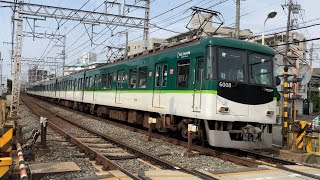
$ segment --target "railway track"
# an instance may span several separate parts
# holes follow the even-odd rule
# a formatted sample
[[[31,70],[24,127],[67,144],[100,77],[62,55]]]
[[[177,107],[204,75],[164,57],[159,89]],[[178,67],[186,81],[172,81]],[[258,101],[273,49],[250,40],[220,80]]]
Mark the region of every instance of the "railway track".
[[[320,179],[319,176],[302,172],[289,169],[284,166],[287,165],[298,165],[297,163],[279,158],[262,154],[257,152],[245,150],[234,150],[219,148],[211,148],[195,145],[193,145],[192,150],[197,151],[201,154],[213,156],[229,161],[236,163],[234,164],[242,165],[248,167],[258,167],[258,165],[267,164],[262,162],[272,163],[272,166],[283,170],[302,175],[308,177],[316,179]],[[108,122],[119,127],[144,134],[148,134],[147,130],[126,125],[127,124],[120,123],[110,120],[103,119],[98,117],[81,112],[71,109],[64,107],[58,106],[66,110],[75,112],[87,117],[100,121]],[[173,138],[153,133],[153,137],[164,140],[173,144],[182,146],[187,147],[187,142],[186,142]],[[203,179],[213,179],[212,177],[197,171],[193,171],[190,173],[199,173],[195,176],[201,177]],[[69,119],[61,116],[60,115],[56,115],[57,117],[62,118]],[[185,171],[186,172],[189,170]]]
[[[51,112],[46,108],[40,105],[32,99],[25,96],[21,97],[23,102],[27,105],[32,112],[38,116],[46,117],[51,120],[48,121],[48,125],[57,132],[62,135],[72,143],[74,144],[98,163],[102,165],[105,170],[119,170],[131,178],[137,180],[141,179],[137,174],[137,172],[133,172],[118,164],[126,164],[125,161],[135,161],[138,163],[144,163],[146,167],[169,170],[176,170],[184,172],[192,175],[202,179],[217,179],[198,171],[194,170],[189,170],[170,163],[150,154],[141,151],[136,148],[132,147],[117,140],[111,137],[93,130],[87,128],[81,125],[68,120],[69,119],[58,116]]]

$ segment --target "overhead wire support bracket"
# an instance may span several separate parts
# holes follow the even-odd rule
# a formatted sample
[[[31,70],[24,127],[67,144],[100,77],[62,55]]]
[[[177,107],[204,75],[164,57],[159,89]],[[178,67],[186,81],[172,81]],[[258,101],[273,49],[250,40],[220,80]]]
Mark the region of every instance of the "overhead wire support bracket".
[[[187,22],[186,28],[190,30],[190,31],[194,31],[194,34],[191,36],[198,36],[203,32],[209,36],[213,36],[224,23],[224,19],[221,13],[220,12],[208,9],[197,7],[194,6],[189,9],[193,10],[192,17],[188,23]],[[214,32],[209,34],[207,32],[206,33],[204,28],[207,24],[208,23],[214,23],[219,24],[219,25]],[[198,16],[199,22],[199,26],[197,29],[193,29],[188,27],[190,23],[195,16]],[[215,17],[221,22],[214,22],[210,20],[214,17]],[[202,22],[200,22],[200,16],[204,17],[204,21]],[[205,17],[203,14],[203,13],[207,14],[209,15]]]
[[[30,3],[25,3],[22,2],[18,3],[26,8],[20,10],[20,14],[34,16],[38,16],[47,18],[62,19],[72,20],[79,21],[86,23],[94,23],[114,25],[119,26],[123,26],[143,29],[145,27],[143,24],[146,19],[144,18],[127,16],[111,14],[103,12],[95,12],[87,10],[83,10],[68,8],[53,6],[36,4]],[[0,2],[10,4],[16,4],[13,2],[0,0]],[[64,14],[72,14],[69,16]]]

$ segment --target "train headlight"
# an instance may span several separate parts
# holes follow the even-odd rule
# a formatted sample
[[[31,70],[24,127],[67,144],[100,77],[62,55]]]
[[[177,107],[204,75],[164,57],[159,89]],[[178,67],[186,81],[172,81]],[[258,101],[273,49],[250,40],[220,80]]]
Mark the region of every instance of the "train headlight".
[[[228,107],[220,107],[219,112],[224,113],[228,113],[230,110],[230,108]]]
[[[268,116],[273,116],[274,115],[274,111],[267,111],[266,114]]]

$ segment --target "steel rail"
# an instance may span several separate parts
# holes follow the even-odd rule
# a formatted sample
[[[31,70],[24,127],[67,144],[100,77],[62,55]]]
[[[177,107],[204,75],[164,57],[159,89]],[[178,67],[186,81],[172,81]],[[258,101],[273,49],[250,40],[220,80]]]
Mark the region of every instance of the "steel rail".
[[[135,180],[140,180],[142,179],[138,177],[126,170],[121,167],[104,156],[98,152],[83,143],[75,138],[75,137],[63,130],[49,120],[47,123],[48,123],[49,127],[53,128],[56,131],[64,136],[64,137],[77,146],[87,154],[89,154],[90,158],[94,159],[100,164],[102,164],[104,169],[117,170],[119,170],[130,177],[131,178]],[[26,97],[21,97],[21,98],[24,103],[36,116],[41,117],[47,117],[49,116],[51,112],[40,106],[40,105],[33,102],[29,99],[28,103],[24,98]],[[38,106],[49,113],[45,114],[46,113],[39,113],[38,111],[42,110],[38,108],[36,112],[35,108],[29,103],[33,103],[33,104]],[[50,116],[53,117],[55,116]]]
[[[100,137],[110,142],[139,156],[143,159],[150,161],[150,162],[154,162],[158,165],[164,168],[164,169],[179,170],[189,174],[193,175],[202,179],[210,179],[217,180],[217,179],[204,173],[194,170],[189,170],[185,168],[175,165],[159,158],[148,153],[142,151],[134,147],[128,145],[122,142],[104,134],[97,131],[91,129],[85,126],[70,120],[69,118],[56,114],[49,109],[40,105],[37,103],[29,99],[29,101],[37,105],[41,108],[44,109],[52,114],[58,118],[62,119],[73,125],[86,130],[87,131]],[[98,158],[98,162],[102,160],[104,159],[102,158],[108,159],[102,155],[98,156],[97,156],[99,153],[93,150],[93,151],[89,150],[92,149],[71,136],[66,134],[66,137],[71,139],[74,144],[83,144],[79,147],[92,152],[89,154],[94,155],[95,158],[99,157]],[[64,131],[58,127],[50,122],[50,118],[48,122],[48,125],[55,129],[57,128],[57,131]],[[25,104],[27,103],[23,100]]]
[[[258,162],[250,159],[240,157],[227,152],[223,152],[222,150],[217,150],[197,145],[192,145],[192,150],[194,151],[198,151],[200,154],[212,156],[228,161],[232,162],[236,164],[241,165],[248,167],[259,167],[257,166],[262,164]],[[148,135],[148,131],[142,129],[127,125],[122,122],[117,122],[107,119],[105,119],[79,111],[62,106],[58,107],[75,113],[76,113],[80,114],[86,117],[94,119],[98,121],[105,122],[107,122],[118,127],[126,129],[131,131],[136,132],[143,134]],[[187,148],[188,147],[188,143],[184,141],[154,133],[151,135],[155,138],[160,139],[173,144],[185,147]],[[57,106],[57,105],[51,102],[47,102],[45,103],[49,103]]]
[[[284,166],[285,165],[300,165],[294,162],[274,157],[261,154],[247,150],[236,149],[232,149],[233,152],[228,152],[232,150],[221,149],[219,150],[196,145],[192,145],[192,150],[198,151],[203,154],[208,155],[214,156],[218,158],[224,159],[224,160],[233,162],[239,165],[243,165],[249,167],[257,167],[263,163],[255,161],[251,159],[242,158],[234,154],[239,154],[247,156],[252,156],[257,159],[262,160],[276,164],[276,168],[280,169],[305,176],[311,178],[320,179],[319,176],[291,169]],[[133,127],[125,124],[106,119],[101,119],[103,118],[98,117],[68,108],[63,106],[59,106],[60,108],[77,113],[90,118],[100,121],[107,122],[121,128],[127,129],[131,131],[140,133],[147,134],[148,132],[140,128]],[[187,147],[187,142],[186,142],[154,133],[153,136],[154,137],[176,145]],[[205,179],[211,178],[212,179],[213,177],[198,171],[192,171],[192,173],[200,173],[200,176]],[[51,104],[57,105],[56,104],[49,102]],[[207,176],[207,178],[204,177]]]

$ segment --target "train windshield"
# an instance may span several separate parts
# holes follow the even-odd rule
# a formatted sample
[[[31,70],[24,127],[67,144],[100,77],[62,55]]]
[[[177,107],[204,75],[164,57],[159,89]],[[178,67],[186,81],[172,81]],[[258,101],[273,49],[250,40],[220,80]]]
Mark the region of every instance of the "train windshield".
[[[245,82],[246,76],[246,52],[244,51],[231,49],[223,48],[218,48],[218,67],[219,71],[218,76],[220,80],[238,82]]]
[[[272,57],[259,54],[255,53],[251,53],[249,56],[249,78],[250,84],[256,84],[261,85],[272,86],[272,74],[273,76],[272,69]]]

